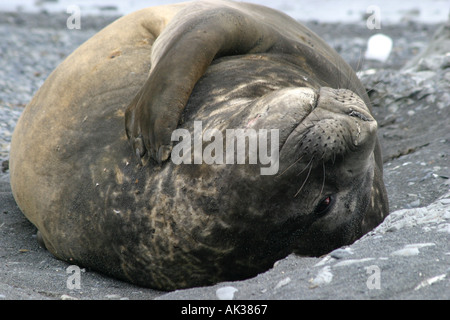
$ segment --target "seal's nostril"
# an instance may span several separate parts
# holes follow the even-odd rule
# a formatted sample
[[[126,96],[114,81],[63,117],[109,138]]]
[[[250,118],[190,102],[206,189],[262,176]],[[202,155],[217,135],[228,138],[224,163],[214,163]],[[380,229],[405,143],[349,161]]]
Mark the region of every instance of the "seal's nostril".
[[[348,114],[348,115],[352,117],[356,117],[364,121],[371,121],[371,119],[370,119],[363,114],[350,108]]]

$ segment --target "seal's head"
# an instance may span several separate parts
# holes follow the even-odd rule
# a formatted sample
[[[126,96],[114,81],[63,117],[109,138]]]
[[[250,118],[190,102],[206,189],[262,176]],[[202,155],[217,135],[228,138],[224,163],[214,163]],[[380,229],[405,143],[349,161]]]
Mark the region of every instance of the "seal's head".
[[[377,163],[377,123],[371,114],[369,108],[360,97],[351,90],[322,87],[318,89],[302,87],[278,90],[260,99],[255,105],[247,121],[255,127],[280,128],[279,171],[268,184],[268,188],[283,193],[283,201],[275,200],[276,203],[290,203],[288,212],[293,215],[287,220],[291,226],[295,226],[295,221],[299,221],[298,229],[291,238],[297,253],[308,255],[321,255],[339,247],[353,242],[383,220],[388,211],[386,194],[382,178],[381,163]],[[286,218],[286,214],[278,213],[280,217]],[[286,206],[281,206],[280,210],[286,210]]]

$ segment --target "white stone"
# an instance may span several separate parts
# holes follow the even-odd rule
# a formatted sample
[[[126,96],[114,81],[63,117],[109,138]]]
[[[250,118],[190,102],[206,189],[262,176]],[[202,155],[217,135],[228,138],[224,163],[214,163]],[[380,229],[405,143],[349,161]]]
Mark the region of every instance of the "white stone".
[[[376,34],[369,38],[367,48],[367,50],[365,54],[365,58],[369,60],[375,60],[385,62],[388,58],[392,50],[393,42],[391,38],[383,34],[379,33],[380,34]]]
[[[216,295],[219,300],[232,300],[234,299],[234,295],[238,290],[237,288],[230,286],[225,286],[227,287],[222,287],[216,290]]]

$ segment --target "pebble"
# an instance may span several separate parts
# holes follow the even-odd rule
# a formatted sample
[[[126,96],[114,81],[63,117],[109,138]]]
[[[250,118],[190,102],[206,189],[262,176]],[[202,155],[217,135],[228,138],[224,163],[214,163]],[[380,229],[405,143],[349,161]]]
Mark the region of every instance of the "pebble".
[[[409,204],[411,208],[419,207],[421,203],[420,199],[416,199],[418,200],[413,201]]]
[[[74,297],[64,294],[62,295],[61,295],[60,299],[63,300],[79,300],[78,298]]]
[[[418,248],[405,248],[403,249],[402,249],[392,252],[391,255],[398,256],[412,256],[420,254]]]
[[[227,287],[222,287],[216,290],[216,297],[220,300],[232,300],[234,299],[234,295],[238,290],[237,288],[230,286],[225,286]]]
[[[365,262],[374,260],[374,258],[364,258],[360,259],[350,259],[339,262],[334,265],[334,267],[339,267],[346,266],[359,263],[363,263]]]
[[[287,277],[283,279],[278,282],[274,289],[276,290],[286,285],[291,282],[291,278],[289,277]]]
[[[431,246],[435,246],[435,243],[416,243],[418,244],[413,244],[405,245],[404,248],[395,251],[391,253],[391,255],[398,256],[414,256],[419,254],[419,249],[424,247]]]
[[[368,59],[376,60],[381,62],[385,62],[388,58],[392,50],[393,45],[393,41],[390,37],[380,33],[379,33],[370,37],[368,41],[367,48],[365,55],[365,58]]]
[[[446,274],[442,274],[425,280],[419,283],[414,289],[415,291],[427,286],[431,285],[437,282],[442,281],[446,278]]]
[[[324,258],[314,265],[314,267],[317,267],[322,266],[330,262],[332,262],[336,260],[336,259],[331,257],[330,255],[326,255]]]
[[[314,279],[310,280],[310,283],[314,286],[318,286],[330,283],[331,282],[333,278],[333,273],[332,275],[330,266],[326,266],[320,270]]]
[[[113,300],[117,300],[121,299],[121,296],[117,294],[108,294],[110,295],[106,295],[105,298],[108,299]]]
[[[353,254],[353,250],[352,249],[348,247],[349,248],[340,248],[333,251],[329,254],[332,258],[339,259],[341,259],[348,256]]]

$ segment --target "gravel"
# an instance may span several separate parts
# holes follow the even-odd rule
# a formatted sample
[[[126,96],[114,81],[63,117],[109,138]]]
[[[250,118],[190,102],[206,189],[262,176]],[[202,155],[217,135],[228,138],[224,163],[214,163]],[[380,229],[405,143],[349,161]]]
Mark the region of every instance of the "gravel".
[[[357,70],[370,95],[374,105],[373,111],[380,127],[379,135],[383,149],[386,185],[390,199],[391,215],[380,227],[348,247],[335,250],[322,259],[291,256],[276,263],[272,269],[252,279],[208,287],[164,293],[137,287],[82,269],[81,274],[83,281],[82,290],[67,290],[65,286],[67,264],[57,260],[37,246],[34,235],[36,230],[21,214],[12,196],[8,181],[8,154],[12,131],[23,109],[53,69],[78,46],[115,17],[86,17],[81,30],[68,30],[65,26],[66,14],[21,14],[0,12],[0,145],[0,268],[0,299],[152,299],[156,297],[163,299],[403,299],[449,299],[450,295],[450,212],[450,171],[449,167],[450,133],[448,120],[450,116],[450,74],[449,47],[443,39],[438,39],[442,49],[419,56],[440,26],[408,22],[384,27],[380,30],[368,30],[364,24],[322,24],[313,21],[306,24],[330,44]],[[381,31],[393,39],[393,50],[387,62],[363,61],[364,53],[369,36]],[[381,272],[381,289],[377,289],[376,277],[369,285],[369,272],[375,274]],[[449,37],[448,29],[439,32]]]

